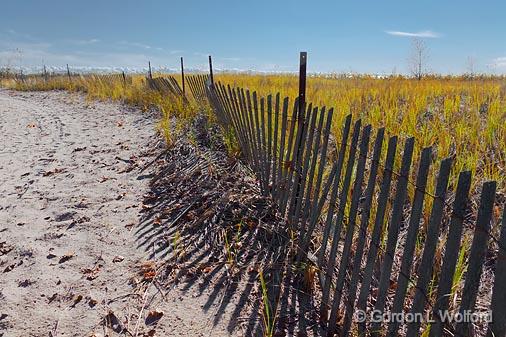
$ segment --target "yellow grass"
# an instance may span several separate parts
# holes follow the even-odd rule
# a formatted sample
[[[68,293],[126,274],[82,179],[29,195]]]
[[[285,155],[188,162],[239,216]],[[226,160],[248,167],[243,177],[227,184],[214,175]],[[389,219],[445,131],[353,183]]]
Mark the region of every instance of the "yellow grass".
[[[365,124],[371,124],[375,128],[384,126],[390,135],[398,135],[402,137],[415,136],[417,142],[415,157],[416,159],[422,147],[433,145],[436,151],[436,158],[441,159],[449,155],[456,154],[454,173],[467,169],[473,170],[475,183],[485,180],[497,180],[501,190],[505,188],[504,181],[506,158],[506,77],[486,77],[471,79],[458,77],[436,78],[427,78],[420,81],[401,77],[394,77],[381,79],[364,76],[350,78],[335,76],[314,76],[307,79],[307,100],[319,106],[334,107],[336,112],[333,125],[333,132],[338,140],[344,117],[349,113],[353,113],[354,119],[361,118]],[[250,89],[264,96],[270,93],[280,92],[282,96],[296,97],[298,92],[298,78],[293,75],[256,75],[222,74],[214,77],[220,82]]]
[[[505,190],[506,140],[506,77],[483,77],[471,79],[460,77],[429,77],[420,81],[401,77],[393,77],[381,79],[365,76],[346,77],[340,76],[309,76],[306,99],[319,106],[334,107],[335,111],[332,131],[338,140],[344,118],[349,113],[353,113],[354,119],[361,118],[364,124],[370,123],[375,128],[384,126],[390,135],[399,135],[401,139],[415,135],[417,142],[415,159],[423,146],[434,145],[437,160],[455,153],[456,157],[453,178],[460,171],[466,169],[473,170],[475,184],[485,180],[498,180],[500,190]],[[91,99],[108,99],[119,100],[145,109],[156,108],[164,113],[161,126],[170,141],[169,120],[172,116],[186,118],[194,116],[196,110],[195,106],[183,106],[180,101],[171,100],[145,88],[144,75],[134,75],[131,84],[124,85],[119,76],[110,82],[98,76],[87,76],[71,82],[64,76],[46,82],[41,80],[29,81],[25,84],[11,82],[10,86],[20,90],[37,90],[60,89],[85,91]],[[298,90],[297,76],[291,75],[223,74],[214,75],[216,81],[257,91],[261,96],[280,92],[282,96],[296,97]]]

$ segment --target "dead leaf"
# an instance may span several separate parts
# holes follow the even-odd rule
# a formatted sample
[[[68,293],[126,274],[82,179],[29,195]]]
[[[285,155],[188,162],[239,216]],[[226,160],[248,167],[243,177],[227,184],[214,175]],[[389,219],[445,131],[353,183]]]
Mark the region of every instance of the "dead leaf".
[[[2,242],[0,242],[0,256],[5,255],[11,251],[12,251],[14,247],[10,245],[9,245],[4,241]]]
[[[74,302],[72,306],[73,307],[75,307],[83,298],[83,296],[82,295],[78,295],[74,298]]]
[[[59,261],[60,264],[68,261],[73,258],[75,254],[73,253],[75,252],[69,252],[67,253],[60,258]]]
[[[55,293],[50,297],[48,299],[48,304],[49,304],[55,300],[58,295],[59,294]]]
[[[98,277],[98,275],[102,266],[103,265],[98,264],[93,268],[85,268],[81,269],[81,273],[83,273],[86,277],[87,280],[91,281]]]
[[[124,259],[124,257],[120,255],[116,256],[115,256],[112,261],[114,263],[118,263],[123,261]]]
[[[153,280],[156,275],[156,268],[155,270],[156,265],[154,261],[145,261],[140,267],[140,273],[139,273],[143,278],[144,281],[149,281]]]
[[[61,173],[67,172],[65,168],[56,168],[53,170],[47,171],[42,174],[43,177],[52,176],[50,175]]]
[[[158,226],[162,224],[161,218],[158,216],[156,216],[153,222],[153,226],[154,225]]]
[[[88,303],[89,306],[93,308],[98,302],[98,301],[94,299],[90,299]]]
[[[4,269],[4,271],[2,272],[6,273],[11,271],[15,268],[16,264],[12,264],[8,266]]]
[[[164,315],[163,311],[159,310],[153,310],[148,313],[146,318],[145,320],[145,324],[148,325],[156,324],[163,316]]]
[[[108,311],[110,312],[104,317],[103,324],[110,328],[115,332],[117,333],[121,333],[124,329],[120,321],[112,311]]]

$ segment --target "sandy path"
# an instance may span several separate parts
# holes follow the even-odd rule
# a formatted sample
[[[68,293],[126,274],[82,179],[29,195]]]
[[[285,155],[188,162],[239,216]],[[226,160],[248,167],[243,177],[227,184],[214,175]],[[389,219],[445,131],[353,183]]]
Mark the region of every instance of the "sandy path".
[[[0,337],[23,336],[140,336],[162,336],[243,336],[234,305],[224,306],[223,297],[227,297],[222,282],[211,282],[209,288],[191,287],[183,284],[162,290],[154,286],[134,286],[130,280],[139,278],[139,266],[149,258],[151,248],[140,245],[138,236],[143,196],[148,190],[150,168],[139,178],[139,168],[152,160],[156,153],[148,154],[157,140],[154,130],[155,120],[139,112],[114,103],[88,102],[80,95],[57,92],[20,93],[0,89]],[[122,324],[123,331],[115,332],[105,328],[104,318],[112,311]],[[163,311],[165,315],[154,325],[146,325],[145,319],[152,310]],[[157,259],[156,265],[164,263]]]
[[[137,158],[154,139],[154,120],[114,104],[104,103],[86,103],[82,96],[54,92],[48,93],[18,93],[2,90],[0,96],[0,239],[2,249],[0,255],[0,336],[89,336],[107,309],[104,301],[123,295],[129,288],[127,282],[131,267],[143,256],[143,252],[137,249],[132,235],[126,228],[137,223],[139,206],[148,179],[138,180],[136,170],[129,170],[131,158],[140,163],[148,157]],[[99,271],[88,280],[83,272],[86,268]]]

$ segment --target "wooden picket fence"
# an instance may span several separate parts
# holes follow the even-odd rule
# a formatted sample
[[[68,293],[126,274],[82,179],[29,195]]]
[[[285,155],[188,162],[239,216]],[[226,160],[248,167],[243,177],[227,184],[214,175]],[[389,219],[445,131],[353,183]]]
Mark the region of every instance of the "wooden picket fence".
[[[279,211],[289,227],[297,232],[297,262],[310,262],[317,267],[321,289],[320,318],[329,335],[416,336],[427,330],[428,324],[415,320],[405,324],[395,320],[386,323],[357,319],[356,312],[370,314],[372,307],[376,312],[409,313],[413,317],[427,317],[432,319],[428,336],[469,336],[475,334],[475,326],[470,322],[453,323],[444,318],[444,312],[451,308],[461,315],[483,313],[483,308],[476,308],[477,296],[483,296],[483,267],[493,254],[493,287],[487,290],[492,293],[487,310],[491,315],[491,321],[485,325],[487,336],[506,336],[506,212],[502,210],[502,220],[499,239],[492,235],[491,223],[498,210],[494,208],[497,182],[491,181],[483,183],[476,220],[470,224],[469,198],[471,171],[460,172],[455,190],[448,187],[453,158],[449,157],[439,162],[435,190],[432,195],[426,188],[433,156],[432,147],[423,148],[420,158],[414,158],[415,138],[407,138],[402,145],[396,135],[386,140],[384,128],[374,131],[370,125],[363,126],[359,119],[352,124],[352,115],[345,117],[340,141],[331,141],[330,133],[334,111],[304,103],[300,112],[298,99],[281,98],[279,94],[260,97],[254,92],[213,82],[208,75],[187,76],[192,98],[200,104],[209,104],[223,127],[234,131],[243,155],[257,176],[263,195],[270,195],[279,207]],[[460,261],[464,231],[471,226],[473,235],[467,262]],[[466,269],[463,285],[460,290],[454,282],[454,275]],[[413,163],[418,163],[416,182],[410,180]],[[424,205],[427,201],[431,207],[430,216],[423,218]],[[414,187],[414,199],[408,200],[410,184]],[[401,164],[398,173],[394,165],[399,155]],[[460,302],[457,308],[455,298]]]

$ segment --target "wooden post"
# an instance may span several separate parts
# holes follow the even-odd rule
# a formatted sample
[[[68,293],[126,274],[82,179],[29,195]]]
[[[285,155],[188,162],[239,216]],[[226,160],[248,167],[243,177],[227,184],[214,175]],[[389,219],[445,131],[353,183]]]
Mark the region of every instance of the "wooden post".
[[[209,66],[210,76],[211,84],[214,84],[213,72],[212,65],[212,59],[210,54],[209,57]]]
[[[184,68],[183,57],[180,58],[181,68],[182,83],[182,87],[183,95],[185,94],[185,85]]]
[[[150,61],[148,61],[148,66],[149,70],[148,73],[149,79],[150,79],[154,78],[152,77],[152,73]]]
[[[307,57],[307,52],[300,52],[299,78],[299,98],[298,105],[299,109],[298,113],[299,123],[299,128],[301,125],[302,120],[304,113],[304,111],[303,111],[305,103],[306,87],[306,79]]]
[[[126,75],[124,71],[122,71],[123,85],[126,86]]]
[[[71,80],[71,76],[69,68],[69,67],[68,63],[66,66],[67,70],[67,75],[70,82]]]
[[[299,130],[302,130],[298,132],[299,138],[296,142],[298,146],[296,154],[296,160],[298,163],[301,159],[300,156],[302,155],[303,147],[302,141],[304,136],[303,128],[304,128],[305,99],[306,89],[306,83],[307,61],[307,52],[300,52],[299,77],[299,91],[298,102],[297,125]],[[301,186],[301,181],[300,172],[295,172],[296,178],[295,203],[297,203],[299,197]]]
[[[43,75],[46,82],[48,78],[47,77],[47,72],[46,67],[47,66],[43,65]]]

